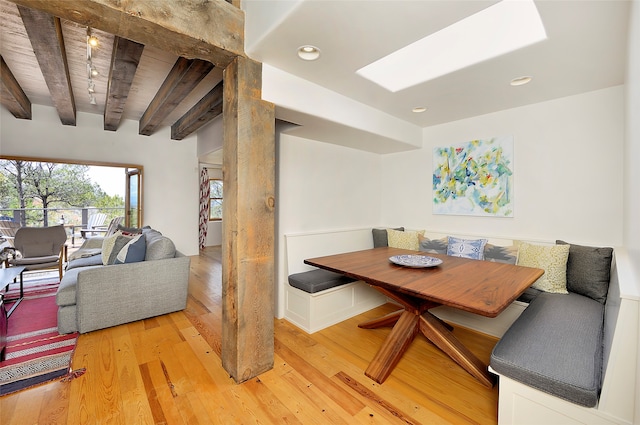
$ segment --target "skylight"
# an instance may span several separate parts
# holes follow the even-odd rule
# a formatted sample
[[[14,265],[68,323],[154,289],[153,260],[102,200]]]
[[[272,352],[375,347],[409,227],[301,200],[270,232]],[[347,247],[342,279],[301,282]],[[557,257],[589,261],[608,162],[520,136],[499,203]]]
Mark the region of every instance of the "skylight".
[[[392,92],[396,92],[470,66],[522,48],[546,39],[545,29],[533,0],[504,0],[384,57],[358,70],[357,74],[375,83]]]

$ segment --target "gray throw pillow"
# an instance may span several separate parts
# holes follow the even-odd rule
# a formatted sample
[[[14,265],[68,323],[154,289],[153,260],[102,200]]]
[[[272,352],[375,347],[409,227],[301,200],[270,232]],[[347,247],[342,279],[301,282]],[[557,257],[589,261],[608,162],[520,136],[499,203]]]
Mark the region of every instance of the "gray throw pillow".
[[[388,246],[388,236],[386,228],[373,228],[372,231],[374,248],[383,247]],[[404,231],[404,227],[400,227],[393,230]]]
[[[512,264],[516,264],[518,255],[518,247],[513,245],[509,246],[500,246],[487,243],[484,249],[484,258],[486,261],[497,262]]]
[[[569,254],[567,262],[567,287],[568,291],[589,297],[603,304],[605,303],[608,291],[610,276],[610,271],[613,252],[613,248],[607,247],[594,247],[570,244]],[[564,245],[569,243],[557,239],[556,243]]]
[[[442,254],[446,255],[448,247],[448,238],[446,237],[439,239],[430,239],[421,235],[418,236],[419,242],[419,251],[424,252],[431,253]]]
[[[121,235],[117,235],[116,239],[112,249],[108,256],[107,265],[111,265],[116,263],[116,260],[119,253],[129,242],[133,238]]]
[[[145,226],[142,228],[126,227],[120,224],[117,225],[117,230],[121,231],[125,233],[134,234],[139,234],[143,233],[144,230],[150,229],[150,226]]]

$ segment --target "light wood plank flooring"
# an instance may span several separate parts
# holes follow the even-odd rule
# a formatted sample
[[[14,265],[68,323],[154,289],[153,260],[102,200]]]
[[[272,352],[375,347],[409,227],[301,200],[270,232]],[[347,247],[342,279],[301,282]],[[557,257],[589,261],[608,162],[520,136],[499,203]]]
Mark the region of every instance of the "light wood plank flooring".
[[[185,311],[81,335],[74,355],[73,368],[87,367],[86,374],[69,382],[54,382],[0,398],[0,421],[3,425],[16,424],[285,424],[497,424],[497,388],[489,389],[480,384],[420,335],[416,339],[389,378],[381,385],[364,376],[364,370],[390,329],[363,330],[357,327],[358,323],[394,310],[394,306],[386,305],[311,335],[282,320],[275,320],[275,363],[273,369],[243,384],[235,384],[222,367],[220,358],[221,312],[221,272],[219,247],[210,247],[192,258],[188,306]],[[496,339],[457,327],[455,333],[482,361],[487,361]]]

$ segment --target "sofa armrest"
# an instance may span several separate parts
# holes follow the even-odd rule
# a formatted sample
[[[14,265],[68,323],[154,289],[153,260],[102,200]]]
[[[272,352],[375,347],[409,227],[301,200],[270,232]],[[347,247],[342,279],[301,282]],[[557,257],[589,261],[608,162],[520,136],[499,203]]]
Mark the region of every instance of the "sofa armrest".
[[[76,292],[77,323],[79,332],[83,333],[181,310],[186,307],[189,274],[190,258],[178,253],[176,258],[105,266],[79,271]]]

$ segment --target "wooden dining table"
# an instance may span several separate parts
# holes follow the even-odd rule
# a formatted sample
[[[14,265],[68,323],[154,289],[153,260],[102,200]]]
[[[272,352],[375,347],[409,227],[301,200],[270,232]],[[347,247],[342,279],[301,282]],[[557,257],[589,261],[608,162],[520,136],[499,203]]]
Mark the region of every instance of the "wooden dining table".
[[[489,373],[486,365],[455,337],[452,326],[437,317],[428,310],[443,305],[488,317],[496,317],[545,272],[540,269],[502,263],[485,261],[386,247],[376,248],[303,260],[306,264],[339,273],[365,282],[402,306],[402,309],[379,318],[360,324],[359,327],[371,329],[386,326],[394,326],[365,371],[365,375],[379,383],[385,381],[419,332],[439,348],[484,385],[492,388],[496,378]],[[442,260],[441,265],[425,267],[410,267],[394,264],[389,258],[400,255],[424,255]]]

